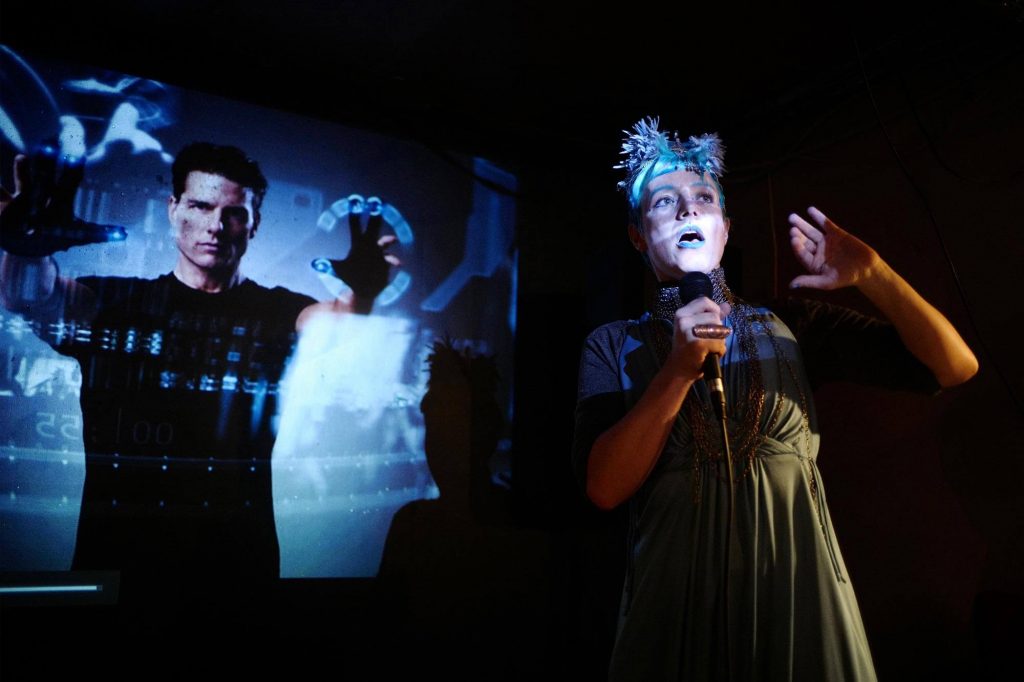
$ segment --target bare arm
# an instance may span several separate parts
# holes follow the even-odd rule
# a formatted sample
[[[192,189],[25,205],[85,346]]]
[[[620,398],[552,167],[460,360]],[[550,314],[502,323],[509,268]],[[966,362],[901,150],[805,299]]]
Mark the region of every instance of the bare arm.
[[[366,315],[372,307],[372,301],[365,311],[357,311],[354,305],[352,295],[343,296],[327,301],[321,301],[310,305],[303,309],[296,320],[296,330],[302,332],[305,326],[314,318],[323,315],[340,316],[359,312]]]
[[[790,287],[807,287],[821,289],[834,289],[846,286],[856,286],[894,326],[907,349],[931,370],[941,387],[949,387],[965,382],[977,372],[978,362],[972,351],[946,317],[924,299],[868,245],[843,230],[812,206],[807,210],[816,227],[795,213],[789,216],[791,243],[795,255],[810,273],[794,279]]]
[[[598,437],[591,449],[587,462],[586,481],[586,494],[596,506],[605,509],[614,508],[631,497],[645,481],[658,459],[689,389],[702,375],[702,363],[709,352],[725,354],[724,340],[699,339],[693,336],[692,327],[697,324],[719,324],[728,313],[708,298],[699,298],[677,311],[672,349],[666,361],[640,399],[622,419]]]

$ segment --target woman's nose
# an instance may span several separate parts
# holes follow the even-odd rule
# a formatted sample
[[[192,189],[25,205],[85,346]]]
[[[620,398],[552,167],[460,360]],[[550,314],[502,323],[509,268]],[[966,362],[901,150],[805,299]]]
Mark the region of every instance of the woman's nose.
[[[698,203],[685,200],[679,202],[679,216],[681,217],[695,215],[698,213]]]

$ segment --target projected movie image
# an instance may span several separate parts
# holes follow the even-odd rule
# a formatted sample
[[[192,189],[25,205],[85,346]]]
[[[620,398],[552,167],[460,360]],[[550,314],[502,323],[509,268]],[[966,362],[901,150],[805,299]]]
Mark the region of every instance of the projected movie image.
[[[427,359],[438,339],[494,360],[499,377],[497,398],[506,420],[510,417],[515,288],[515,177],[484,159],[441,153],[405,140],[233,101],[137,77],[13,52],[0,45],[0,179],[8,192],[20,185],[20,214],[4,208],[4,305],[0,314],[0,572],[135,568],[274,578],[375,576],[392,518],[403,505],[440,494],[425,460],[422,402],[429,383]],[[509,484],[508,444],[503,436],[489,462],[494,485]]]

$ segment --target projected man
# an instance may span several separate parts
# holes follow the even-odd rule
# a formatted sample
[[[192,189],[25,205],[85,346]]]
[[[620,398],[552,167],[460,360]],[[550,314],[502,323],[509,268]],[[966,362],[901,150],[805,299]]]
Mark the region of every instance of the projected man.
[[[71,206],[83,171],[72,162],[55,181],[60,160],[55,152],[17,159],[15,194],[3,193],[0,233],[4,250],[0,286],[5,306],[29,318],[37,334],[60,353],[77,359],[81,367],[86,473],[73,569],[121,569],[125,585],[161,586],[169,579],[195,586],[200,579],[216,585],[272,579],[279,574],[279,551],[273,515],[270,458],[274,442],[278,386],[297,333],[314,316],[369,312],[398,258],[385,251],[396,237],[379,237],[380,216],[371,215],[365,231],[361,230],[359,205],[351,209],[352,247],[347,259],[334,262],[336,273],[353,289],[350,298],[321,302],[280,287],[269,289],[245,278],[240,267],[250,241],[258,235],[261,204],[268,185],[256,162],[236,147],[197,143],[185,147],[174,161],[167,213],[178,254],[174,270],[157,278],[83,277],[73,280],[59,276],[53,252],[109,237],[112,231],[75,220]]]

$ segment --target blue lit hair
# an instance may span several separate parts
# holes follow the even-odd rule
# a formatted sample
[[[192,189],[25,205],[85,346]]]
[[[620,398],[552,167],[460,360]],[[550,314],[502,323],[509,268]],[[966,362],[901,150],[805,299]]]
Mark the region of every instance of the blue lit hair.
[[[725,172],[724,159],[725,148],[717,134],[713,133],[690,137],[683,142],[675,132],[671,137],[658,130],[659,119],[648,117],[637,122],[634,126],[634,132],[624,131],[626,137],[622,145],[622,153],[627,159],[613,167],[626,170],[626,179],[619,182],[617,186],[625,192],[634,224],[638,229],[642,229],[640,210],[642,197],[647,184],[655,177],[678,170],[692,171],[701,175],[709,174],[718,192],[720,206],[725,212],[724,195],[719,178]]]

